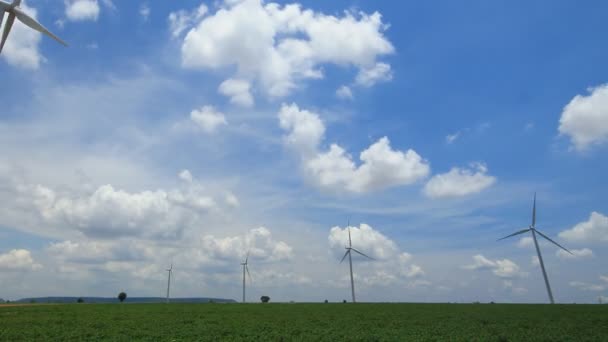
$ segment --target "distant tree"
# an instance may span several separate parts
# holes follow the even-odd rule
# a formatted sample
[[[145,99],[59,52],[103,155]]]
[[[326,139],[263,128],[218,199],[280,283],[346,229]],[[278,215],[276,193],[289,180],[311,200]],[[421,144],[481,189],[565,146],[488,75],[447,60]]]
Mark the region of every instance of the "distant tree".
[[[84,303],[84,299],[81,297],[80,296],[77,300],[77,303]]]
[[[262,303],[268,303],[270,301],[270,297],[263,295],[265,296],[261,296],[261,299],[260,297]]]
[[[328,303],[328,300],[326,299],[325,298],[324,303]]]
[[[345,300],[343,300],[343,303],[347,303],[347,301]]]
[[[125,292],[121,292],[120,294],[119,292],[118,299],[119,299],[121,303],[127,298],[127,294]]]
[[[32,299],[31,298],[30,303],[36,303],[36,300]]]

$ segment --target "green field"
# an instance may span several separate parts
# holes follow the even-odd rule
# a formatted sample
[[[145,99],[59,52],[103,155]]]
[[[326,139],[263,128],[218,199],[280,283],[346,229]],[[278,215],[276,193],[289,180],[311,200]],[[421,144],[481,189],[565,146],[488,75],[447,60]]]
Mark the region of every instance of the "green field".
[[[328,341],[351,340],[391,340],[512,341],[608,341],[608,305],[531,305],[483,304],[194,304],[68,304],[62,305],[0,306],[0,341],[34,340],[47,341],[117,340],[126,341],[142,340],[153,341],[224,340],[324,340]]]

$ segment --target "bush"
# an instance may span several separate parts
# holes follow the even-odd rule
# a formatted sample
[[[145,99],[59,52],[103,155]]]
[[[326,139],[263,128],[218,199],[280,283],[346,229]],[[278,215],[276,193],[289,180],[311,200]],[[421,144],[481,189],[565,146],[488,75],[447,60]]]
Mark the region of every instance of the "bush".
[[[347,303],[347,301],[345,300],[343,300],[343,303]]]
[[[77,300],[77,303],[84,303],[84,299],[81,297],[80,296]]]
[[[325,303],[326,303],[327,305],[328,301],[326,298],[324,302]]]
[[[126,300],[127,296],[128,295],[124,292],[120,292],[122,293],[119,293],[118,298],[119,299],[121,303],[125,300]]]
[[[270,297],[263,295],[265,296],[261,296],[261,299],[260,297],[262,303],[268,303],[270,301]]]

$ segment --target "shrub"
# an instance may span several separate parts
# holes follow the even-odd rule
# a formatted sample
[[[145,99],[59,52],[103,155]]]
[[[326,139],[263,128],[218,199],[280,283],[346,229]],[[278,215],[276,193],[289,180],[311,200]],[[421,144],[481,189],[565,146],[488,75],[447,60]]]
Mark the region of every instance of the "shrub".
[[[264,296],[266,295],[262,296],[261,295],[261,299],[260,297],[262,303],[268,303],[270,301],[270,297],[268,296]]]
[[[80,296],[77,300],[77,303],[84,303],[84,299],[81,297]]]
[[[127,298],[127,294],[125,292],[121,292],[120,294],[119,292],[118,299],[119,299],[121,303]]]

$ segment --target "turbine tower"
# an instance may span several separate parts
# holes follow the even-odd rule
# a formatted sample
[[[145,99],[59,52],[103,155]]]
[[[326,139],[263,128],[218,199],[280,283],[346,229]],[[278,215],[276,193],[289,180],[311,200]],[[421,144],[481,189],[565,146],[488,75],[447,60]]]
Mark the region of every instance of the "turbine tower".
[[[243,281],[242,279],[243,285],[243,297],[242,302],[245,303],[246,301],[246,278],[245,274],[246,272],[249,277],[251,282],[251,278],[248,267],[248,259],[249,253],[248,251],[245,261],[241,264],[243,267]]]
[[[343,262],[347,255],[349,259],[350,275],[351,285],[352,303],[356,303],[355,293],[355,289],[353,273],[352,258],[352,254],[351,252],[353,251],[369,259],[374,260],[374,259],[359,251],[353,247],[352,246],[352,242],[350,230],[350,225],[349,220],[347,224],[348,234],[349,239],[348,241],[349,245],[345,247],[346,251],[346,252],[340,262],[341,263]]]
[[[527,228],[514,233],[500,239],[498,241],[514,236],[525,233],[529,231],[531,232],[537,253],[542,272],[544,279],[547,291],[551,304],[554,304],[554,300],[552,292],[548,278],[539,246],[536,235],[537,234],[546,239],[560,248],[569,253],[572,254],[569,250],[560,245],[541,232],[537,230],[535,226],[536,216],[536,194],[535,192],[534,197],[532,216],[532,224]]]
[[[167,293],[166,296],[166,302],[169,303],[170,297],[170,287],[172,271],[172,262],[170,268],[166,270],[168,273]]]
[[[14,22],[17,19],[27,26],[54,39],[62,45],[67,46],[67,44],[48,30],[33,18],[24,12],[20,7],[22,0],[14,0],[10,3],[0,0],[0,25],[1,27],[4,15],[4,11],[8,13],[7,21],[5,25],[0,44],[0,53],[1,53],[8,37]]]

